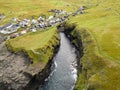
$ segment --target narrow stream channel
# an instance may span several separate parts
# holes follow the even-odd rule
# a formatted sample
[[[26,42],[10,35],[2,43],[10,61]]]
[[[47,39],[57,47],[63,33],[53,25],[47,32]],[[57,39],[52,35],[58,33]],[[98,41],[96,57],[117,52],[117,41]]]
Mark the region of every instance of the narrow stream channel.
[[[54,58],[54,64],[52,68],[53,70],[51,71],[53,71],[49,77],[47,77],[49,78],[44,81],[46,81],[44,85],[40,87],[40,89],[38,90],[73,90],[75,83],[77,79],[77,71],[74,65],[76,65],[77,59],[77,57],[75,53],[75,47],[72,46],[74,45],[71,45],[69,40],[68,39],[65,35],[64,33],[60,33],[61,40],[60,44],[61,42],[60,48],[57,54]]]

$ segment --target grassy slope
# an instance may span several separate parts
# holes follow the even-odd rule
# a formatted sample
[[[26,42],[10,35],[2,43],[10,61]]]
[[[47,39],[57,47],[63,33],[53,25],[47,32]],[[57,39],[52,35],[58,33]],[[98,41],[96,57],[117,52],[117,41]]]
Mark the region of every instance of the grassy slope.
[[[10,20],[12,19],[10,18],[19,17],[20,19],[27,18],[31,18],[32,16],[37,17],[42,14],[47,14],[47,12],[50,8],[51,9],[52,6],[47,3],[43,2],[43,0],[34,0],[36,1],[30,0],[9,0],[3,1],[5,0],[0,0],[0,6],[1,4],[0,9],[0,13],[4,13],[6,16],[6,17],[1,24],[3,24],[9,21]]]
[[[74,3],[75,2],[76,4],[76,2],[72,0],[50,0],[52,1],[48,0],[0,0],[0,13],[4,13],[6,17],[7,18],[3,19],[2,23],[0,23],[0,25],[2,25],[11,20],[11,18],[18,17],[21,19],[26,18],[31,18],[33,15],[35,18],[41,15],[44,15],[49,16],[51,13],[46,12],[51,9],[66,9],[68,11],[74,10],[73,9],[73,5],[71,5],[72,7],[67,7],[66,5],[72,2],[71,1]]]
[[[30,58],[32,58],[34,63],[41,62],[45,64],[47,63],[49,59],[51,59],[53,55],[53,51],[54,47],[55,46],[59,44],[59,37],[55,28],[51,28],[50,30],[44,31],[42,32],[38,31],[34,33],[29,33],[20,37],[16,37],[18,38],[8,40],[6,43],[9,49],[10,49],[15,52],[23,51],[28,54]]]
[[[119,90],[120,86],[119,87],[120,77],[120,39],[119,41],[120,35],[120,17],[119,13],[120,9],[120,5],[119,0],[95,0],[89,2],[89,0],[87,0],[83,2],[87,7],[88,5],[88,9],[86,14],[77,16],[72,18],[72,20],[68,21],[67,26],[73,25],[74,22],[76,25],[76,27],[73,33],[73,35],[77,35],[80,34],[81,36],[84,48],[84,55],[81,60],[83,60],[81,62],[83,66],[82,71],[80,74],[78,81],[76,85],[76,90],[81,90],[89,88],[91,90]]]

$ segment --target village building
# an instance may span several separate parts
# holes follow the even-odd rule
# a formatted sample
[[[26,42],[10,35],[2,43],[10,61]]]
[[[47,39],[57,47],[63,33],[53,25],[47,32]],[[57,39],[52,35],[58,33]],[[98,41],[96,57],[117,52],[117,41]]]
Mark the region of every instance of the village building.
[[[42,16],[38,17],[38,19],[34,19],[34,18],[31,20],[26,18],[22,20],[20,20],[17,18],[13,18],[12,21],[14,22],[7,24],[9,25],[6,25],[2,27],[0,27],[0,32],[4,34],[8,34],[13,33],[15,34],[12,34],[10,37],[14,38],[19,36],[22,35],[23,35],[30,31],[32,32],[36,32],[38,30],[43,30],[47,28],[48,27],[54,26],[55,25],[59,23],[63,23],[64,21],[68,20],[68,19],[71,14],[72,13],[69,13],[64,10],[51,9],[49,12],[53,12],[54,13],[53,17],[52,15],[47,18],[43,18]],[[24,30],[20,31],[19,34],[17,33],[14,33],[20,28],[24,28]],[[80,9],[79,11],[77,11],[73,14],[77,14],[76,15],[80,13]],[[83,7],[80,8],[83,10]]]
[[[19,33],[22,35],[23,35],[27,33],[27,30],[24,30]]]
[[[32,24],[37,24],[39,22],[37,20],[33,19],[32,18],[32,22],[31,20]]]
[[[31,29],[32,32],[36,32],[37,30],[34,28]]]

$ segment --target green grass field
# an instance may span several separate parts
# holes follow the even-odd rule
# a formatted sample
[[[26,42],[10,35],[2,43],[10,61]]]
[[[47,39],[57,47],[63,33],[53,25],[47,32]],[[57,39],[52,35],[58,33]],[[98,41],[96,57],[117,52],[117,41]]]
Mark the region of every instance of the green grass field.
[[[66,27],[70,27],[71,26],[76,25],[76,29],[71,33],[76,36],[79,34],[81,36],[84,49],[84,54],[82,58],[81,57],[82,70],[79,75],[78,81],[77,81],[75,89],[78,90],[119,90],[120,88],[120,1],[118,0],[65,0],[50,0],[52,1],[44,0],[33,0],[35,1],[29,0],[0,0],[0,13],[5,13],[6,17],[0,24],[1,25],[6,24],[4,23],[9,22],[10,19],[14,17],[18,17],[22,19],[25,18],[31,18],[32,16],[37,17],[44,14],[47,15],[51,15],[47,11],[54,8],[59,9],[64,9],[68,11],[73,11],[77,9],[80,5],[85,5],[87,8],[86,13],[82,15],[80,15],[73,17],[67,22]],[[23,36],[7,41],[7,44],[9,48],[16,52],[19,51],[23,50],[23,51],[28,53],[28,54],[34,61],[35,62],[42,61],[46,63],[52,54],[53,50],[52,48],[52,44],[58,44],[58,40],[54,38],[58,38],[55,28],[51,28],[50,30],[42,32],[30,33],[27,34]],[[35,53],[38,52],[43,52],[46,51],[46,53],[41,55]],[[71,6],[65,6],[69,4]],[[40,56],[42,60],[39,60]],[[50,47],[48,47],[49,45],[50,43]],[[35,51],[34,53],[32,52]]]
[[[76,90],[87,90],[85,89],[92,90],[119,90],[120,86],[119,87],[120,77],[120,12],[120,5],[119,0],[95,0],[89,1],[91,0],[87,0],[83,3],[89,8],[86,10],[86,14],[77,16],[72,18],[72,19],[67,22],[67,27],[71,26],[75,24],[76,26],[75,30],[73,31],[73,35],[77,36],[77,34],[80,34],[82,39],[84,50],[84,54],[81,60],[82,60],[81,63],[83,65],[82,70],[82,72],[80,73],[78,81],[76,85]]]

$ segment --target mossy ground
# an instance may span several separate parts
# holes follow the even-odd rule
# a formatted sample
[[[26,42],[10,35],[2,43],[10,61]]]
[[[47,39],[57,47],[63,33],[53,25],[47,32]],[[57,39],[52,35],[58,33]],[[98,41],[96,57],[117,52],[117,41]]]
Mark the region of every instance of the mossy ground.
[[[120,84],[120,40],[119,41],[120,35],[120,11],[120,5],[119,0],[95,0],[91,1],[87,0],[83,3],[89,8],[86,10],[86,14],[77,16],[68,21],[66,25],[68,27],[73,25],[77,26],[76,27],[72,33],[72,34],[76,36],[80,35],[81,37],[84,49],[84,54],[82,58],[81,57],[82,70],[80,73],[75,89],[78,90],[87,90],[85,89],[92,90],[119,90],[120,88],[119,84]]]

